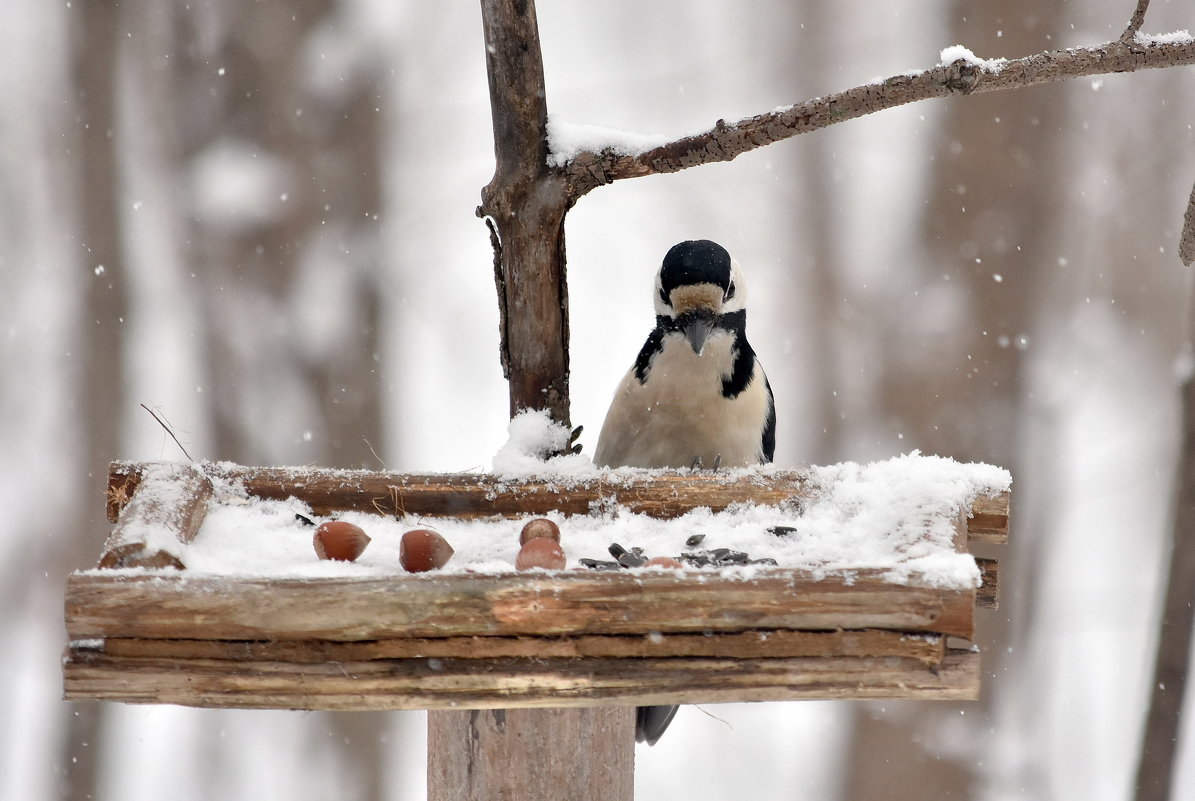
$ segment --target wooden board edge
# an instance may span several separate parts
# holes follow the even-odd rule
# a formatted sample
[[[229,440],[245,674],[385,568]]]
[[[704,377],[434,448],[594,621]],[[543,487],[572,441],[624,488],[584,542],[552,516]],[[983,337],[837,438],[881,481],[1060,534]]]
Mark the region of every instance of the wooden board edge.
[[[166,703],[197,707],[332,710],[465,709],[707,703],[829,699],[880,699],[975,700],[979,694],[980,654],[967,650],[950,650],[940,666],[932,668],[908,659],[791,659],[721,660],[676,658],[633,660],[515,660],[499,665],[478,665],[479,660],[403,660],[400,666],[372,663],[304,665],[196,660],[184,666],[173,660],[130,659],[100,655],[68,657],[64,663],[64,697],[69,700],[102,700],[132,703]]]
[[[67,655],[79,650],[82,659],[95,650],[112,657],[186,660],[201,659],[253,662],[264,661],[303,664],[359,662],[419,658],[460,658],[483,659],[520,658],[630,658],[701,657],[705,658],[894,657],[912,659],[928,666],[942,663],[947,637],[870,629],[816,632],[775,630],[727,633],[631,635],[560,637],[474,637],[406,638],[353,642],[321,640],[294,641],[159,640],[126,638],[99,640],[68,647]]]
[[[793,503],[799,506],[808,480],[803,470],[776,471],[731,482],[716,474],[670,472],[647,479],[609,481],[599,478],[576,481],[571,488],[557,479],[506,479],[483,473],[433,474],[408,474],[321,468],[247,467],[225,463],[199,465],[213,477],[243,484],[250,495],[271,499],[295,497],[310,504],[318,515],[347,509],[382,514],[412,514],[469,518],[487,516],[525,516],[558,511],[568,515],[589,513],[612,502],[654,517],[674,517],[700,506],[720,511],[732,503],[745,501],[768,505]],[[974,498],[966,524],[970,541],[1002,544],[1007,541],[1009,492]],[[157,463],[117,461],[110,464],[107,506],[108,518],[114,523],[121,508],[131,498],[145,471]]]
[[[999,545],[1007,545],[1009,540],[1010,492],[1005,491],[991,496],[979,496],[973,502],[967,524],[969,541],[973,543],[983,543]]]
[[[1000,564],[998,560],[989,558],[975,558],[981,573],[981,585],[976,592],[976,604],[978,608],[999,609],[999,580]]]
[[[67,581],[64,609],[68,640],[114,637],[157,639],[275,640],[335,639],[348,641],[408,637],[678,633],[759,629],[833,630],[873,628],[952,635],[972,639],[976,590],[896,584],[873,572],[857,571],[850,575],[819,577],[805,572],[772,568],[744,577],[693,573],[564,571],[545,574],[459,575],[322,579],[229,579],[169,571],[141,574],[100,571],[73,574]]]

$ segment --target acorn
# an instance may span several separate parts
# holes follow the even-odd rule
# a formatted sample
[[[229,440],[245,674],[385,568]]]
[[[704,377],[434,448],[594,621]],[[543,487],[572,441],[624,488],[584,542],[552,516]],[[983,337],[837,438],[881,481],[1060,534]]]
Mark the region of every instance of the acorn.
[[[528,541],[540,538],[549,539],[558,542],[560,541],[560,530],[557,524],[548,518],[535,518],[526,523],[521,531],[519,541],[521,546],[526,545]]]
[[[647,560],[644,566],[649,567],[653,566],[662,567],[673,569],[681,569],[685,566],[676,559],[668,556],[658,556]]]
[[[414,529],[404,533],[400,541],[400,552],[399,559],[403,568],[409,572],[425,572],[443,567],[452,557],[454,550],[448,542],[436,531],[429,529]]]
[[[313,543],[316,554],[322,560],[355,561],[365,549],[371,540],[360,527],[345,521],[334,520],[322,523],[316,530],[313,539]]]
[[[543,568],[556,570],[565,568],[566,562],[565,554],[559,543],[551,538],[533,538],[526,542],[520,550],[515,561],[516,570],[526,570],[532,568]]]

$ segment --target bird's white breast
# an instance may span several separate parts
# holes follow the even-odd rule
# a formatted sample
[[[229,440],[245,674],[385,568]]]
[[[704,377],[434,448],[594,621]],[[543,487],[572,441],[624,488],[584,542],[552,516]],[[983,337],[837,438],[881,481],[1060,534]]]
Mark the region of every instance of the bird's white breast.
[[[769,400],[761,368],[756,364],[751,383],[736,397],[727,399],[722,392],[722,381],[730,376],[734,359],[734,335],[718,331],[710,337],[699,357],[678,332],[665,335],[661,349],[653,358],[646,381],[641,384],[632,368],[619,385],[602,429],[594,457],[598,466],[690,467],[698,457],[707,468],[712,466],[717,458],[723,466],[742,466],[758,464],[762,461],[762,434],[769,411]]]

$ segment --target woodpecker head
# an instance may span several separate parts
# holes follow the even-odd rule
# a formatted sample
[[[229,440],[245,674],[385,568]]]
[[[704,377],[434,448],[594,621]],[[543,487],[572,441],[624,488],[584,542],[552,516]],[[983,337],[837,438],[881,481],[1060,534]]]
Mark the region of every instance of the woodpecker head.
[[[746,292],[742,269],[723,247],[709,240],[684,241],[671,248],[666,255],[656,279],[655,311],[658,316],[671,319],[686,339],[696,354],[700,355],[711,332],[717,327],[731,327],[723,323],[727,315],[745,311]]]

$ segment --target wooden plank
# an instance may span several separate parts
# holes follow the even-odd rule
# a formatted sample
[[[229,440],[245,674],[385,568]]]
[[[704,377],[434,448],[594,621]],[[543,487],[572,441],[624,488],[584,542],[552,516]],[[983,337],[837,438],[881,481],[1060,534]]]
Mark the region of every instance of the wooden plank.
[[[102,570],[75,574],[68,578],[65,607],[68,640],[123,637],[170,639],[266,640],[324,639],[349,641],[409,637],[512,635],[644,634],[767,629],[835,630],[876,628],[973,638],[975,591],[889,583],[877,571],[855,571],[847,576],[814,576],[801,571],[772,568],[747,579],[698,570],[679,573],[564,571],[554,573],[485,575],[451,574],[374,578],[295,579],[202,577],[185,574],[107,575]]]
[[[1009,523],[1010,493],[1006,491],[992,497],[981,496],[976,498],[972,505],[971,516],[967,523],[969,539],[973,544],[978,542],[1003,545],[1008,543]]]
[[[401,514],[466,518],[497,516],[526,516],[558,511],[565,514],[591,514],[594,510],[619,504],[633,511],[660,518],[673,518],[703,506],[719,512],[734,502],[748,501],[774,506],[804,497],[805,477],[796,471],[758,474],[745,478],[731,478],[730,474],[666,473],[649,479],[543,480],[510,480],[487,474],[407,474],[319,468],[255,468],[222,463],[204,465],[211,476],[241,484],[251,496],[269,499],[297,498],[310,505],[316,514],[350,510],[390,515]],[[148,463],[112,462],[109,477],[109,514],[119,510],[119,499],[132,496]]]
[[[468,518],[488,516],[524,517],[557,511],[567,515],[586,515],[618,504],[632,511],[661,519],[675,518],[701,506],[720,512],[736,501],[769,506],[791,505],[796,513],[809,496],[808,481],[801,471],[771,471],[746,475],[726,473],[666,473],[643,479],[543,480],[509,480],[486,474],[404,474],[312,468],[254,468],[224,464],[204,464],[204,470],[213,478],[241,483],[250,495],[270,499],[295,497],[310,505],[318,516],[349,509],[386,515],[400,514]],[[977,498],[966,524],[972,541],[1003,542],[1007,535],[1008,493],[991,498]],[[121,500],[131,497],[148,463],[113,462],[109,470],[109,519],[119,511]]]
[[[319,640],[279,641],[171,640],[112,638],[102,641],[103,654],[121,657],[188,660],[199,659],[307,663],[336,662],[340,663],[402,658],[660,658],[668,656],[758,658],[799,657],[902,657],[933,666],[941,662],[945,649],[945,638],[937,635],[916,635],[878,630],[821,632],[775,630],[730,633],[629,635],[562,637],[474,637],[406,638],[353,642]]]
[[[558,801],[613,801],[633,799],[635,734],[635,707],[622,707],[467,710],[431,710],[428,715],[428,801]]]
[[[968,650],[948,650],[941,665],[931,668],[916,660],[897,658],[712,659],[700,658],[628,659],[518,659],[504,660],[418,659],[309,664],[208,660],[144,659],[112,656],[77,648],[64,661],[64,696],[69,700],[92,699],[138,703],[164,703],[217,708],[326,709],[344,710],[525,708],[824,699],[878,699],[887,698],[974,700],[979,690],[979,654]]]
[[[976,594],[976,603],[979,608],[998,609],[999,562],[995,559],[985,558],[976,558],[976,562],[981,572],[981,585]]]
[[[110,486],[108,498],[110,506],[118,497],[124,500],[116,525],[107,539],[99,566],[105,568],[149,567],[154,568],[170,567],[181,569],[185,566],[178,554],[181,550],[179,546],[192,540],[202,524],[213,489],[211,482],[190,464],[164,462],[147,465],[135,492],[125,485]]]

